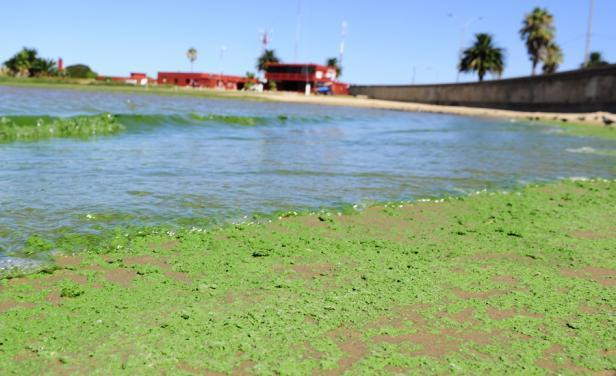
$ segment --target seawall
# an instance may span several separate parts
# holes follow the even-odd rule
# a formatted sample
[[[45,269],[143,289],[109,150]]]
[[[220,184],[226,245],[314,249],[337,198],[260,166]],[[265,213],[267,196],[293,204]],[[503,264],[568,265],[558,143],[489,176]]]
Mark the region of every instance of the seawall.
[[[362,95],[376,99],[444,105],[490,108],[525,111],[568,112],[585,112],[604,111],[616,113],[616,64],[598,68],[570,71],[554,74],[471,83],[427,85],[351,85],[350,95]]]

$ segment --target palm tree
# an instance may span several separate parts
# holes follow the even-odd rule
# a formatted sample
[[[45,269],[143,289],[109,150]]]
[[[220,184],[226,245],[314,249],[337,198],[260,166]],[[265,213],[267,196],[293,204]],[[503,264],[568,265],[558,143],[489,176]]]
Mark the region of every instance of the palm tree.
[[[255,78],[256,76],[254,72],[247,71],[245,75],[245,76],[247,80],[245,84],[245,88],[247,89],[251,89],[254,86],[255,82]]]
[[[548,74],[553,73],[557,70],[559,65],[563,62],[563,54],[561,48],[555,43],[550,43],[544,50],[541,59],[543,62],[543,67],[542,69],[544,74]]]
[[[17,76],[30,76],[30,70],[38,58],[38,54],[36,49],[28,48],[24,47],[24,48],[11,57],[10,59],[4,62],[4,64],[11,74]]]
[[[266,49],[258,59],[257,63],[257,67],[258,71],[265,71],[268,65],[272,63],[278,63],[281,61],[280,60],[276,55],[274,50],[270,50]]]
[[[504,69],[504,49],[493,46],[492,35],[485,33],[477,33],[474,45],[463,51],[459,67],[460,72],[467,72],[474,71],[478,73],[480,83],[483,80],[485,74],[489,72],[500,77]]]
[[[535,73],[536,67],[541,58],[543,51],[553,42],[555,31],[553,23],[553,16],[545,9],[537,7],[530,13],[526,14],[523,21],[523,25],[519,32],[521,37],[525,42],[530,59],[532,63],[532,74],[534,77]]]
[[[595,52],[590,53],[588,62],[584,64],[582,64],[582,68],[592,68],[604,66],[609,64],[607,61],[603,60],[603,58],[600,52],[595,51]]]
[[[49,76],[56,75],[57,71],[56,62],[52,59],[39,58],[35,60],[30,69],[30,75],[39,77],[44,76]]]
[[[4,64],[9,72],[13,75],[26,77],[31,76],[48,76],[56,73],[56,65],[55,60],[40,58],[36,49],[23,47],[23,49],[18,52],[8,60]]]
[[[191,73],[193,70],[194,61],[197,59],[197,54],[198,54],[197,50],[195,48],[191,47],[192,48],[189,48],[186,54],[186,55],[189,60],[191,64]]]
[[[336,71],[336,78],[339,78],[341,75],[342,71],[342,67],[340,66],[337,58],[334,57],[332,58],[327,59],[326,64],[327,67],[334,68]]]

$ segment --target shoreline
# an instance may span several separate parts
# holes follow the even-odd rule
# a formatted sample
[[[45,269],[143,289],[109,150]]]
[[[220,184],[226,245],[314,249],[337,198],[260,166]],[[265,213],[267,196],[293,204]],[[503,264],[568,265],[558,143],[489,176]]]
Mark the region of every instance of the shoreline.
[[[462,116],[470,116],[556,123],[564,125],[583,125],[600,126],[610,129],[616,129],[616,114],[601,111],[586,113],[570,113],[515,111],[498,109],[471,107],[438,105],[384,100],[347,96],[305,96],[299,93],[283,92],[266,92],[232,91],[170,87],[138,87],[134,86],[53,82],[30,82],[23,80],[0,80],[0,86],[13,87],[41,88],[111,92],[133,93],[174,96],[186,96],[216,99],[248,100],[303,104],[337,106],[425,113],[446,114]]]
[[[616,367],[614,329],[609,325],[614,306],[609,299],[616,286],[616,258],[606,251],[613,240],[616,181],[599,179],[531,185],[506,193],[481,192],[467,196],[374,206],[353,215],[320,213],[293,215],[266,223],[229,225],[219,229],[145,233],[114,241],[112,248],[55,257],[59,269],[0,281],[0,317],[4,336],[0,336],[0,367],[10,372],[63,374],[70,373],[142,373],[152,369],[192,374],[214,372],[285,373],[440,373],[450,371],[452,362],[458,372],[503,373],[586,373],[612,370]]]
[[[497,109],[472,107],[439,105],[372,99],[368,98],[335,96],[330,97],[322,96],[305,96],[294,93],[273,93],[265,92],[262,96],[270,100],[291,103],[297,103],[354,107],[413,112],[424,112],[428,113],[497,118],[503,118],[547,122],[559,122],[572,124],[604,126],[611,121],[616,129],[616,115],[607,112],[575,113],[538,112],[516,111]]]
[[[154,225],[124,225],[102,229],[95,234],[84,232],[68,232],[57,238],[42,237],[37,233],[32,234],[36,240],[31,244],[25,244],[20,248],[4,254],[0,253],[0,257],[16,260],[11,267],[8,263],[0,269],[0,281],[26,277],[33,275],[57,271],[56,256],[77,255],[114,252],[116,244],[120,244],[122,249],[131,238],[139,237],[149,233],[173,233],[185,231],[210,232],[222,231],[238,226],[266,226],[270,223],[298,217],[335,217],[361,215],[365,211],[382,208],[447,202],[467,199],[483,195],[508,195],[526,189],[545,187],[561,184],[573,184],[580,182],[616,183],[616,179],[610,179],[599,177],[569,177],[546,182],[529,182],[511,187],[504,187],[489,189],[485,188],[458,194],[448,193],[420,196],[409,200],[387,201],[377,201],[366,205],[358,203],[343,203],[337,206],[321,207],[305,207],[275,211],[268,213],[257,212],[241,214],[237,217],[205,224],[193,224],[189,226],[178,224],[170,225],[162,223]],[[123,237],[118,237],[117,228],[124,228]],[[25,262],[18,267],[18,261]],[[73,247],[76,243],[79,247]]]
[[[516,111],[476,107],[450,106],[408,102],[401,102],[350,96],[306,96],[299,93],[285,92],[269,92],[229,91],[210,89],[200,89],[173,87],[142,87],[123,85],[116,85],[52,82],[30,82],[23,80],[0,80],[0,86],[50,89],[77,90],[130,93],[176,96],[186,96],[216,99],[228,99],[262,101],[304,104],[364,108],[411,112],[425,112],[429,113],[509,119],[555,123],[566,125],[584,125],[603,126],[616,129],[616,114],[602,111],[579,113]]]

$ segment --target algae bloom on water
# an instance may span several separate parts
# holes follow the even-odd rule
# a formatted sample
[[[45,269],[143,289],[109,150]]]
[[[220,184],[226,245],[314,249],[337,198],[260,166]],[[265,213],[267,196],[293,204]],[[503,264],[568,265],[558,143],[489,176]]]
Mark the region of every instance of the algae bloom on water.
[[[117,117],[110,114],[101,114],[99,115],[86,115],[63,118],[61,117],[39,116],[10,116],[0,117],[0,142],[27,140],[36,140],[52,138],[66,138],[71,137],[82,138],[86,138],[98,135],[107,135],[121,132],[125,127],[118,121]]]
[[[190,116],[193,120],[204,122],[212,122],[235,125],[246,126],[250,126],[263,125],[267,123],[267,119],[261,117],[249,116],[222,115],[213,114],[207,115],[202,115],[191,113]]]

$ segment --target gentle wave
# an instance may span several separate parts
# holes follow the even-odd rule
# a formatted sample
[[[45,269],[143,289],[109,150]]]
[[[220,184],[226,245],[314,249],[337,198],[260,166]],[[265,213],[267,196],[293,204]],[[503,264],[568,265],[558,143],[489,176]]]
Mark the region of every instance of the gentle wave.
[[[109,135],[123,131],[126,128],[120,123],[116,117],[110,114],[102,114],[91,116],[58,117],[42,116],[6,116],[0,117],[0,142],[37,140],[53,138],[87,138],[98,135]]]
[[[53,138],[89,138],[94,136],[109,135],[121,132],[128,129],[168,125],[221,125],[248,127],[275,125],[284,125],[290,123],[320,123],[330,121],[330,117],[326,116],[304,117],[282,115],[268,116],[244,116],[217,114],[200,114],[196,113],[180,114],[111,114],[106,113],[95,115],[83,115],[68,117],[38,116],[0,116],[0,142],[19,141],[27,140],[32,141]]]
[[[288,116],[283,114],[272,116],[243,116],[223,114],[201,114],[192,112],[187,114],[121,114],[115,115],[120,122],[128,126],[133,124],[154,125],[162,125],[166,124],[177,125],[196,125],[219,124],[242,126],[247,127],[269,125],[281,125],[289,123],[322,123],[332,119],[328,116],[301,117],[295,116]]]

